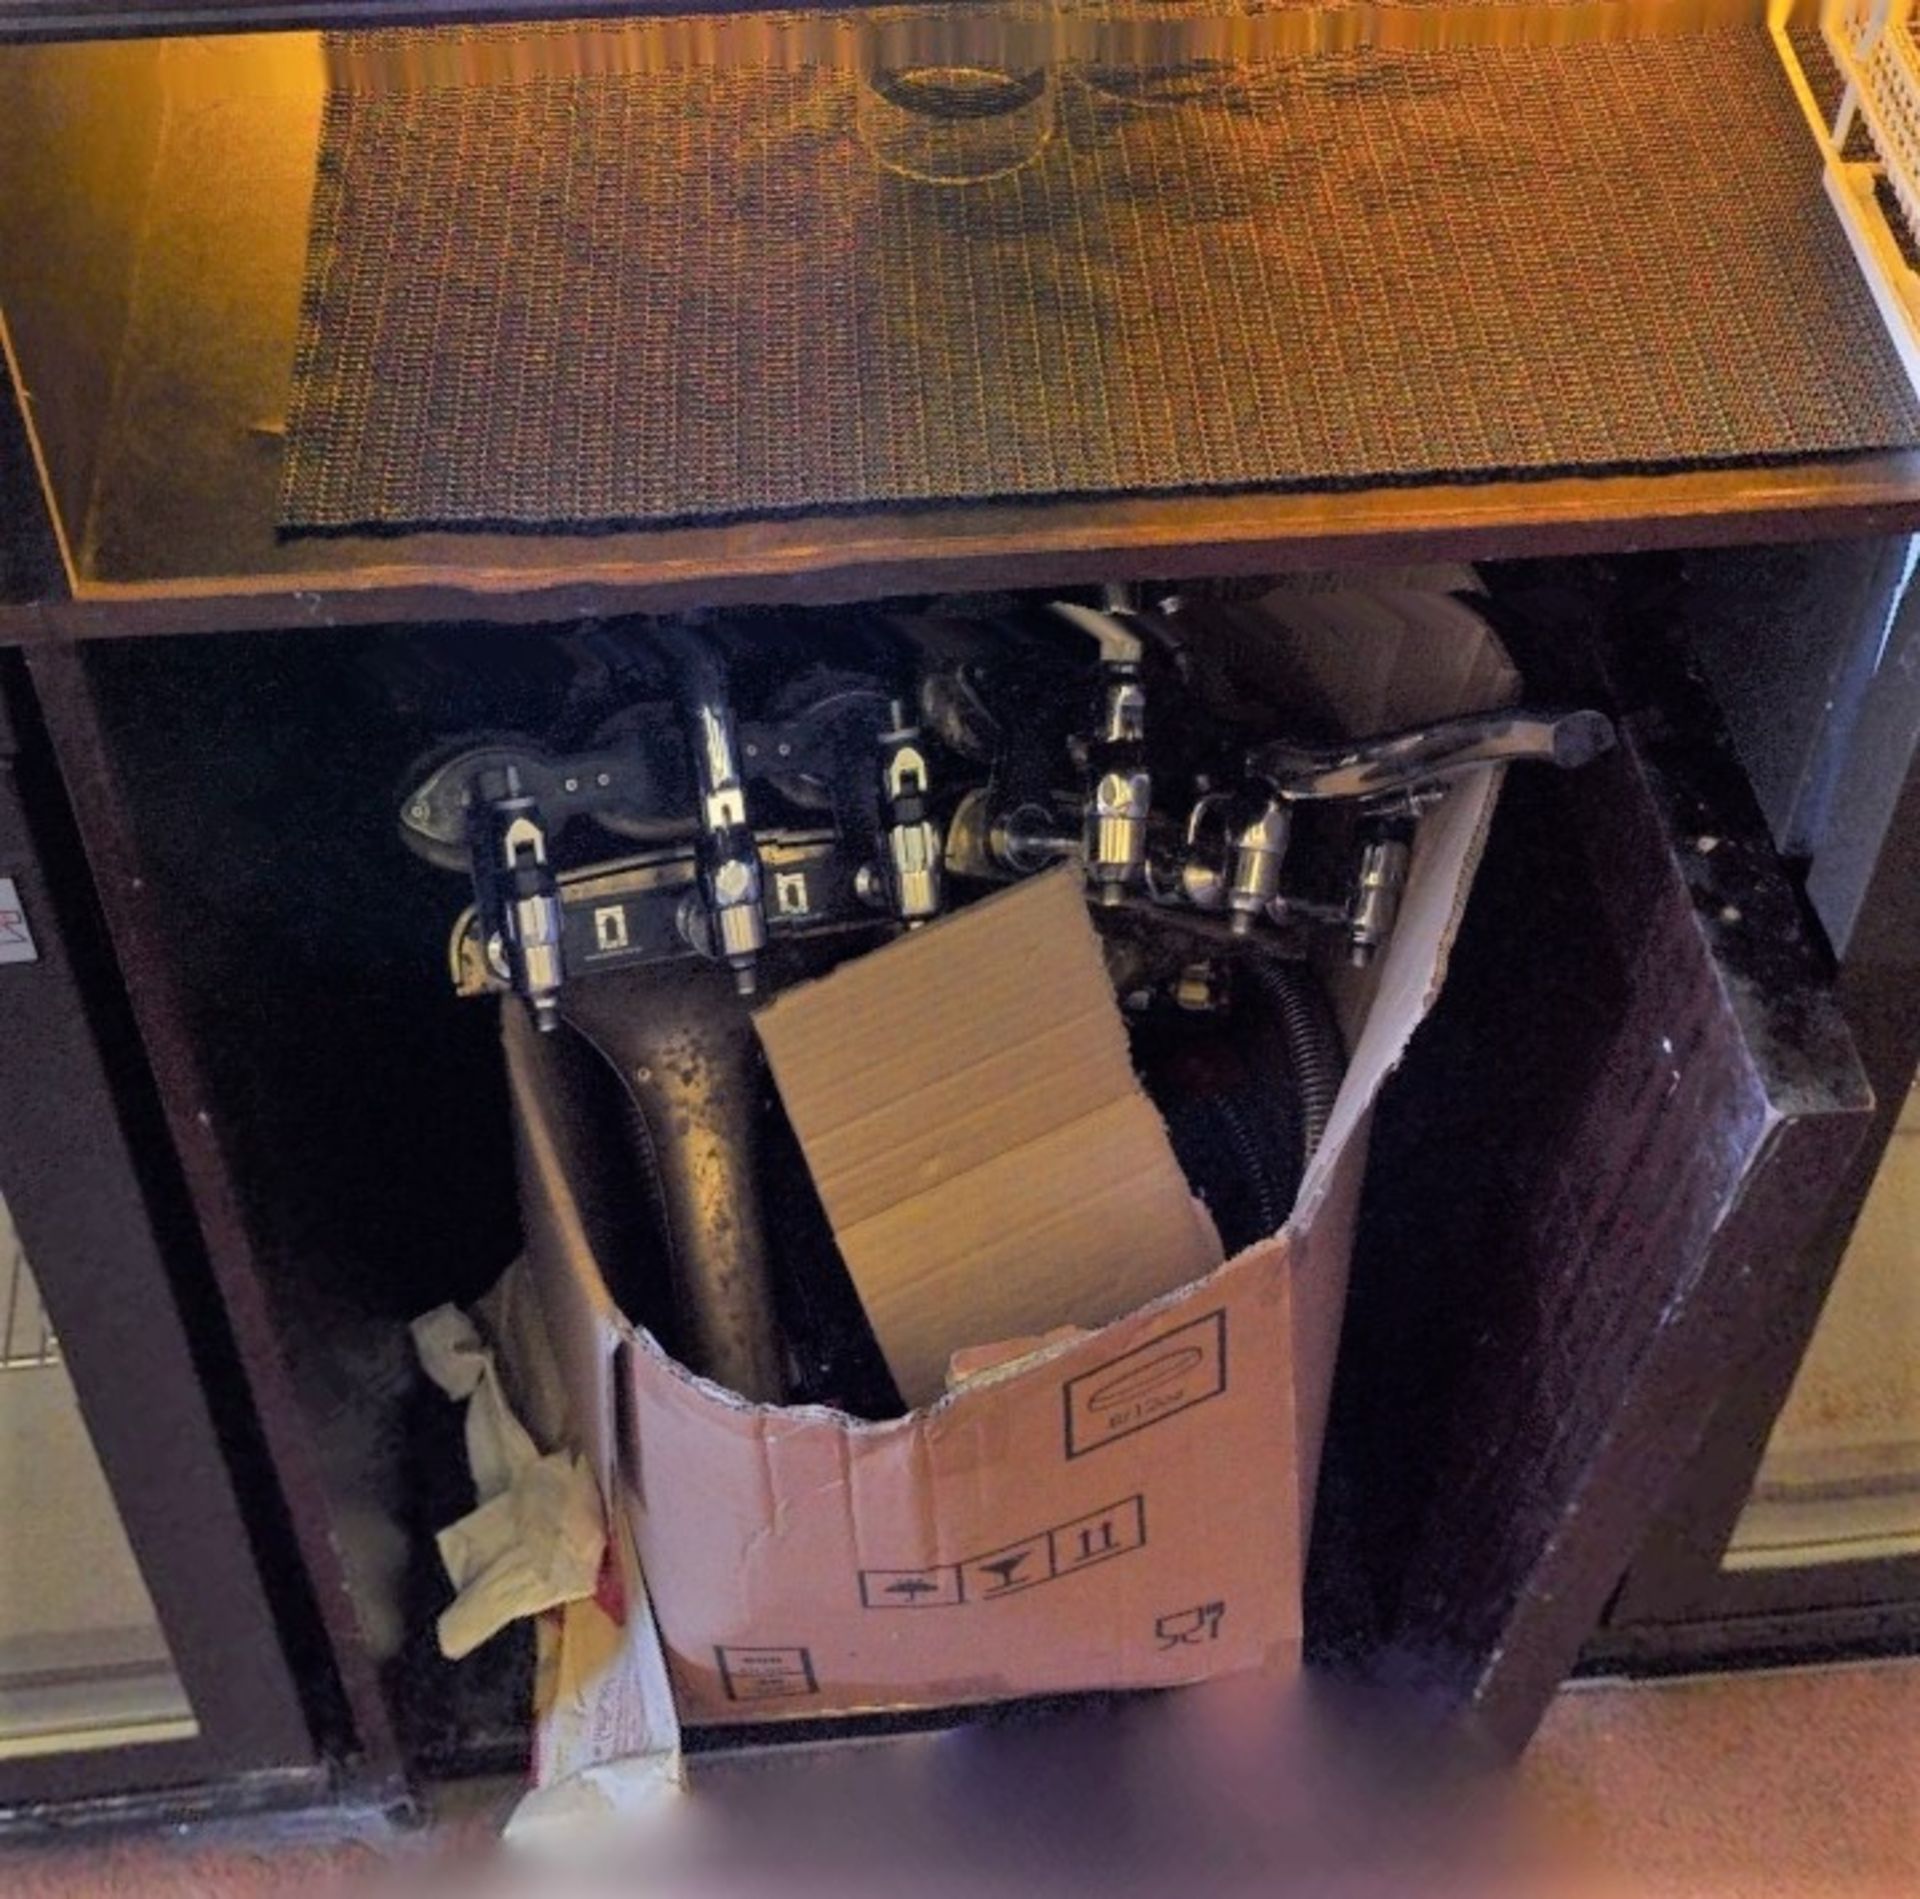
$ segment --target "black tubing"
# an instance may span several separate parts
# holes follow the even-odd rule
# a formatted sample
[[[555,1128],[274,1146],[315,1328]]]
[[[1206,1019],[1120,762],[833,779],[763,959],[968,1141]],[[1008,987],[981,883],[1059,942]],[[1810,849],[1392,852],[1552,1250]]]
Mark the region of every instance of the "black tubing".
[[[1286,1042],[1300,1105],[1302,1169],[1310,1162],[1326,1133],[1345,1067],[1345,1053],[1328,1001],[1316,978],[1304,966],[1255,955],[1244,958],[1239,967],[1272,1009]]]

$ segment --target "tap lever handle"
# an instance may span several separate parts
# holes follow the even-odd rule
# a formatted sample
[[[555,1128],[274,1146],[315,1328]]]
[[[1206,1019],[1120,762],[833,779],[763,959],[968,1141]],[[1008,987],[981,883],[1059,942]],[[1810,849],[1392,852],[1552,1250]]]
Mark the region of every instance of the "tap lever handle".
[[[1292,802],[1374,797],[1419,788],[1471,770],[1504,763],[1543,762],[1566,770],[1581,767],[1611,749],[1616,741],[1611,721],[1599,711],[1518,708],[1463,716],[1343,745],[1311,746],[1280,741],[1256,748],[1246,757],[1249,775],[1272,786],[1279,798]]]
[[[704,905],[704,932],[716,958],[731,967],[738,992],[749,996],[755,989],[757,964],[767,938],[762,865],[748,811],[739,737],[726,670],[712,644],[689,626],[663,629],[662,642],[679,664],[696,790],[701,898]]]

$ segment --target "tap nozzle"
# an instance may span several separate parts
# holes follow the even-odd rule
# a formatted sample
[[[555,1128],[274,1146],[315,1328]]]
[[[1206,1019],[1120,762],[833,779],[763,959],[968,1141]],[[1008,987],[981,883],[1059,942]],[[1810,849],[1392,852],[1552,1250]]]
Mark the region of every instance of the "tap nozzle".
[[[902,704],[894,702],[890,730],[880,735],[880,793],[885,852],[883,871],[887,896],[896,914],[911,930],[940,913],[943,878],[942,845],[929,808],[930,774],[918,726],[908,724]]]
[[[1290,809],[1278,797],[1268,796],[1256,811],[1243,815],[1231,831],[1232,863],[1226,894],[1230,930],[1237,935],[1248,935],[1279,894],[1282,868],[1291,838],[1292,822]]]
[[[1367,817],[1359,829],[1359,857],[1352,900],[1348,912],[1349,959],[1355,968],[1368,967],[1392,934],[1407,883],[1414,826],[1413,818],[1403,812]]]
[[[1146,858],[1148,822],[1151,800],[1151,779],[1145,768],[1104,770],[1096,778],[1089,800],[1086,841],[1086,868],[1100,904],[1111,907],[1122,903],[1130,887],[1141,881]]]
[[[549,861],[546,829],[537,801],[524,791],[518,770],[510,764],[500,771],[482,773],[471,788],[468,804],[468,837],[476,905],[484,942],[497,944],[508,982],[527,1005],[537,1028],[550,1033],[559,1023],[559,998],[564,979],[563,916],[556,879]]]
[[[1144,760],[1146,694],[1137,659],[1109,659],[1102,666],[1099,730],[1090,755],[1092,783],[1088,799],[1085,844],[1087,874],[1102,905],[1117,906],[1142,878],[1146,857],[1153,782]]]
[[[734,717],[725,674],[711,648],[695,635],[683,634],[673,643],[686,668],[685,701],[698,804],[698,863],[710,953],[731,967],[739,994],[751,997],[757,986],[757,962],[767,940],[761,858],[749,820]]]
[[[1146,695],[1142,663],[1144,647],[1139,632],[1126,609],[1088,607],[1069,602],[1055,602],[1053,614],[1095,640],[1100,653],[1100,687],[1094,736],[1088,750],[1089,789],[1086,800],[1084,851],[1087,876],[1100,904],[1118,906],[1144,876],[1153,783],[1145,762]]]

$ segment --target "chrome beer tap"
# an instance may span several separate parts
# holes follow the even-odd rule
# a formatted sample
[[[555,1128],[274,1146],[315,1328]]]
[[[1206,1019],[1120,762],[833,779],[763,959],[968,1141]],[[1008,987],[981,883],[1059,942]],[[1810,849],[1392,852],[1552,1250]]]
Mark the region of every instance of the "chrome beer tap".
[[[466,809],[466,825],[477,916],[485,953],[514,991],[528,1004],[535,1026],[545,1033],[557,1027],[559,998],[563,982],[562,919],[557,880],[549,860],[547,829],[537,801],[525,791],[517,767],[508,764],[479,774]]]
[[[1356,967],[1368,966],[1393,932],[1409,874],[1416,813],[1410,802],[1397,808],[1366,813],[1360,821],[1355,879],[1347,916],[1349,960]]]
[[[879,875],[886,899],[897,918],[912,929],[939,914],[943,891],[943,853],[940,831],[932,819],[929,797],[931,778],[921,730],[907,720],[904,706],[896,700],[891,707],[890,729],[880,734],[880,818],[884,855]]]
[[[1551,711],[1521,708],[1459,717],[1347,744],[1310,746],[1281,741],[1254,748],[1245,760],[1248,776],[1270,793],[1270,809],[1284,814],[1292,805],[1337,800],[1359,800],[1358,855],[1344,920],[1351,962],[1362,968],[1372,961],[1392,933],[1409,872],[1416,821],[1421,811],[1443,795],[1447,781],[1471,771],[1508,763],[1537,762],[1573,770],[1604,754],[1615,744],[1612,723],[1597,710]],[[1233,887],[1252,893],[1265,877],[1265,861],[1236,842]]]
[[[1458,717],[1350,743],[1318,746],[1279,741],[1256,747],[1246,755],[1246,773],[1289,803],[1375,797],[1441,783],[1468,770],[1511,762],[1541,762],[1574,770],[1606,752],[1614,743],[1613,725],[1601,712],[1587,710],[1559,712],[1517,708]]]
[[[712,648],[697,633],[676,628],[666,642],[682,664],[683,696],[695,782],[698,829],[695,837],[700,882],[681,910],[681,929],[690,944],[729,966],[739,995],[752,996],[757,986],[757,962],[767,940],[761,856],[749,819],[736,725],[724,669]]]
[[[1052,609],[1059,618],[1095,639],[1100,651],[1100,680],[1096,730],[1087,748],[1088,786],[1084,846],[1087,877],[1099,904],[1117,907],[1142,880],[1145,867],[1153,785],[1146,759],[1146,692],[1142,669],[1143,642],[1127,621],[1130,609],[1115,605],[1097,608],[1057,601]]]

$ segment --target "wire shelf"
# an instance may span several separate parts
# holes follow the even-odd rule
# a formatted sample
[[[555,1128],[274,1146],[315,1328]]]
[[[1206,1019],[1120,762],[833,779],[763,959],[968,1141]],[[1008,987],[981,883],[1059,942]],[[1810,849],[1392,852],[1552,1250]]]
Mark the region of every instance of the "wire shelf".
[[[1820,34],[1826,58],[1809,60],[1795,0],[1770,0],[1770,21],[1776,48],[1821,152],[1825,190],[1911,383],[1920,392],[1920,40],[1916,40],[1915,0],[1820,0]],[[1823,97],[1826,64],[1839,87],[1837,97]]]

